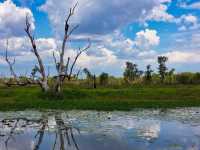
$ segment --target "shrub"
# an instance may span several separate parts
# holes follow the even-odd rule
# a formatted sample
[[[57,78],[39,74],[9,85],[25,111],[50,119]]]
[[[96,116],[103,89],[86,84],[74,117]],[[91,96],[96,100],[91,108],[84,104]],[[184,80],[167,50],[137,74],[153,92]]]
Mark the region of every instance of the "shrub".
[[[191,84],[192,83],[193,75],[194,74],[187,72],[183,72],[185,73],[180,73],[176,75],[176,79],[178,83],[183,84]]]
[[[100,84],[100,85],[104,86],[108,85],[109,75],[107,73],[103,73],[99,76]]]

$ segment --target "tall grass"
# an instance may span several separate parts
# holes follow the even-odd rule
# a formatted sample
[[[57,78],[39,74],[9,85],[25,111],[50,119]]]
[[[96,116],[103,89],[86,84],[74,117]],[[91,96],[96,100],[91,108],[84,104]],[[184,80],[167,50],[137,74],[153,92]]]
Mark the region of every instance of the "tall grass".
[[[110,88],[103,87],[95,89],[88,88],[84,88],[79,86],[71,85],[65,85],[61,97],[53,97],[50,92],[45,94],[41,93],[40,88],[36,86],[30,87],[10,87],[12,88],[4,87],[0,87],[0,110],[12,110],[35,109],[81,109],[86,110],[90,109],[101,110],[130,110],[134,108],[162,108],[181,107],[200,106],[200,85],[142,85],[144,86],[138,85],[119,88]]]

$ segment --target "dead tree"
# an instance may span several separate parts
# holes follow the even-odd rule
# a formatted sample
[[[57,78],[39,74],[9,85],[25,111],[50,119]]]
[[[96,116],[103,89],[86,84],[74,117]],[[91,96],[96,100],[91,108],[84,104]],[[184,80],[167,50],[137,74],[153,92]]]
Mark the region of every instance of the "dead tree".
[[[81,54],[89,49],[91,45],[90,40],[85,48],[81,49],[80,47],[77,53],[77,54],[72,62],[70,69],[69,68],[69,64],[71,59],[69,56],[66,65],[64,61],[66,43],[71,35],[78,27],[78,25],[70,28],[70,23],[69,23],[71,18],[74,14],[77,4],[72,8],[71,8],[67,17],[65,21],[64,35],[62,44],[62,48],[60,52],[59,50],[59,61],[57,61],[55,54],[56,53],[53,53],[53,57],[55,64],[57,72],[57,75],[53,78],[55,78],[55,82],[54,80],[52,87],[53,92],[58,93],[62,92],[61,91],[61,88],[66,77],[69,81],[70,80],[73,73],[74,67],[78,59],[81,55]],[[31,42],[32,47],[32,51],[36,57],[39,65],[34,68],[35,69],[35,73],[38,72],[41,76],[41,77],[38,81],[40,82],[38,82],[44,92],[49,91],[50,87],[48,83],[48,78],[45,72],[45,68],[42,60],[38,52],[38,51],[34,37],[31,32],[31,28],[30,30],[31,25],[27,16],[26,18],[26,26],[25,30]]]
[[[5,84],[8,86],[13,86],[11,85],[20,86],[26,86],[28,82],[28,77],[26,82],[20,80],[20,77],[18,77],[14,70],[14,66],[16,61],[15,58],[12,60],[11,60],[8,55],[8,51],[9,43],[7,39],[6,44],[5,57],[4,55],[5,60],[7,63],[9,67],[11,77],[8,82],[6,80]],[[13,81],[12,79],[13,77]]]
[[[32,50],[31,51],[33,52],[37,59],[38,63],[39,66],[35,67],[38,69],[36,71],[40,73],[41,75],[41,79],[38,79],[38,82],[43,91],[47,92],[49,89],[48,81],[45,71],[44,65],[42,60],[38,52],[36,44],[34,37],[31,32],[31,24],[30,24],[28,16],[26,18],[26,26],[25,31],[27,34],[32,46]]]
[[[66,77],[67,77],[68,80],[70,80],[73,72],[74,67],[78,59],[84,51],[88,50],[89,49],[91,44],[90,43],[84,48],[83,49],[79,48],[77,55],[76,55],[69,71],[69,73],[68,74],[68,69],[70,61],[70,59],[68,56],[67,64],[64,64],[64,59],[66,43],[70,36],[78,27],[78,25],[74,27],[70,30],[70,26],[69,22],[71,18],[74,14],[77,4],[72,8],[70,9],[69,13],[65,22],[65,31],[62,44],[62,48],[60,54],[60,60],[61,61],[57,62],[54,54],[54,60],[56,65],[57,73],[58,71],[58,76],[56,77],[56,81],[54,87],[55,92],[60,92],[61,90],[62,85]]]
[[[17,80],[17,76],[14,70],[14,67],[13,67],[15,63],[15,57],[12,62],[11,60],[10,60],[8,56],[8,46],[9,44],[7,39],[6,43],[6,47],[5,56],[5,60],[9,66],[9,68],[11,76],[12,77],[16,80]]]

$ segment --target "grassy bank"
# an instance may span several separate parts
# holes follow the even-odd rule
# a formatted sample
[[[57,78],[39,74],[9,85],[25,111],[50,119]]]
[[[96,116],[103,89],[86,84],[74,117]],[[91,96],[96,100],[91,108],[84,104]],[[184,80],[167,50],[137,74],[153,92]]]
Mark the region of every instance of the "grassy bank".
[[[200,85],[177,85],[175,86],[135,86],[127,88],[115,88],[110,89],[106,88],[92,89],[65,88],[62,96],[63,100],[56,100],[50,96],[47,96],[41,93],[39,87],[26,87],[14,88],[0,87],[0,111],[13,110],[36,109],[62,109],[67,110],[71,109],[92,110],[130,110],[134,108],[166,108],[183,107],[200,106]]]

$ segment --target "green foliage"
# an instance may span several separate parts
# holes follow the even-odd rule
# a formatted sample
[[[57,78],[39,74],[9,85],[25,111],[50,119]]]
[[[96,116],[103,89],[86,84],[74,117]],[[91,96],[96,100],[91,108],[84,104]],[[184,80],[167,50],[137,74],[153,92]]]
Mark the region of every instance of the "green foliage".
[[[151,82],[152,80],[152,76],[153,70],[151,69],[151,65],[147,65],[146,67],[145,76],[145,81],[147,82]]]
[[[199,84],[200,82],[200,73],[196,73],[184,72],[185,73],[180,73],[176,75],[176,77],[177,83],[182,84]]]
[[[165,79],[165,83],[168,84],[172,84],[176,83],[175,74],[174,75],[175,69],[171,69],[170,71],[166,73]]]
[[[100,84],[101,86],[105,86],[108,85],[109,76],[108,73],[104,73],[104,72],[99,76]]]
[[[90,69],[84,68],[83,71],[86,75],[87,85],[89,87],[95,87],[96,89],[96,79],[95,75],[91,75],[93,74],[88,70]]]
[[[166,63],[168,60],[169,59],[165,56],[159,56],[158,59],[159,68],[158,69],[161,81],[161,83],[164,83],[164,80],[167,73],[166,71],[167,71]]]
[[[126,62],[126,67],[124,73],[124,79],[130,83],[132,81],[133,81],[141,76],[143,72],[138,70],[137,65],[138,64],[134,64],[131,62]]]
[[[84,68],[83,71],[86,75],[86,78],[90,80],[93,79],[93,75],[92,74],[89,70],[90,69]]]
[[[191,84],[192,82],[193,74],[192,73],[184,72],[186,73],[181,73],[176,75],[176,79],[178,83],[183,84]]]
[[[193,75],[192,83],[196,84],[200,84],[200,73],[198,72]]]

